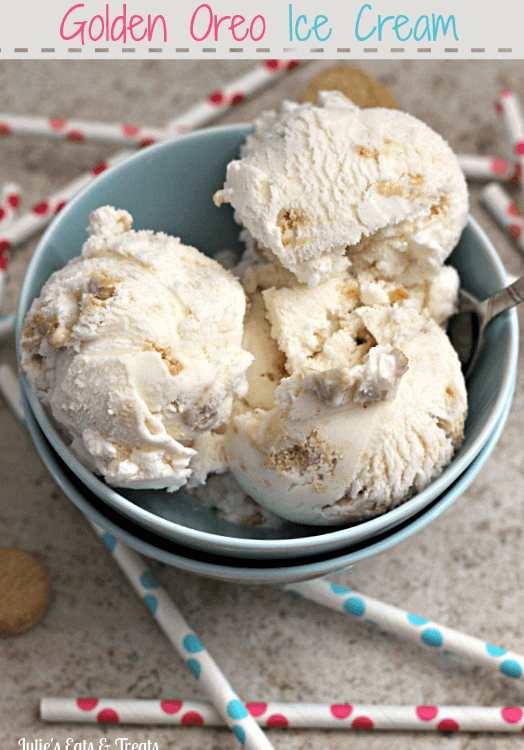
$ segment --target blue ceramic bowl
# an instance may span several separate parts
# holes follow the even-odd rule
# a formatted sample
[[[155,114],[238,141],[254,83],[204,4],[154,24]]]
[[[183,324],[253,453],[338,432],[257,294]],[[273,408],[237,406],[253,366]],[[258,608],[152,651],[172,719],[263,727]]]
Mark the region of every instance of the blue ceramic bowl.
[[[345,528],[303,526],[289,522],[278,529],[257,529],[243,527],[218,519],[213,510],[195,507],[183,489],[175,494],[159,490],[149,491],[114,489],[88,470],[73,456],[22,377],[22,386],[40,426],[53,448],[88,489],[121,514],[136,523],[175,542],[211,553],[248,558],[299,557],[306,554],[320,554],[371,538],[405,521],[439,497],[472,463],[492,434],[510,398],[515,378],[518,343],[517,313],[513,310],[500,315],[489,327],[481,359],[469,383],[469,412],[463,444],[445,471],[423,491],[397,508],[375,519]],[[25,314],[50,274],[78,254],[85,239],[90,211],[107,204],[126,209],[134,216],[134,229],[146,228],[173,234],[211,256],[226,248],[239,253],[242,249],[230,206],[215,207],[211,196],[222,185],[227,163],[238,155],[240,146],[251,129],[247,124],[208,129],[158,143],[126,159],[100,175],[63,208],[40,241],[29,266],[22,286],[17,317],[18,341]],[[502,265],[488,238],[471,218],[450,261],[459,271],[465,288],[482,298],[494,293],[508,283]]]
[[[488,458],[502,431],[510,408],[511,398],[507,400],[499,420],[481,451],[468,467],[442,495],[420,511],[391,530],[381,532],[371,539],[319,554],[296,557],[292,560],[275,558],[270,560],[242,559],[214,554],[184,546],[148,530],[117,512],[86,488],[53,449],[41,430],[24,394],[22,400],[27,424],[40,455],[58,484],[75,505],[107,532],[146,556],[177,568],[204,576],[237,583],[264,584],[282,584],[306,580],[339,572],[367,558],[384,552],[423,528],[451,505],[472,482]]]

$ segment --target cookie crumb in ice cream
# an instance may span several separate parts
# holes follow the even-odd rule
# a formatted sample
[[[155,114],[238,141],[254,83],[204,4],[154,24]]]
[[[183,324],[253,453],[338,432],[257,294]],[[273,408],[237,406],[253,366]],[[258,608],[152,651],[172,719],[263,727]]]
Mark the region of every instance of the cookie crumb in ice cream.
[[[246,301],[242,287],[232,274],[194,248],[182,244],[178,238],[147,230],[133,231],[130,213],[105,206],[91,213],[88,237],[80,255],[50,277],[26,316],[22,337],[22,366],[34,390],[64,432],[77,456],[114,486],[176,490],[190,480],[205,481],[206,470],[195,446],[202,435],[220,428],[229,419],[234,399],[244,396],[248,388],[246,373],[253,357],[241,346]],[[204,454],[216,470],[216,452],[205,450]]]

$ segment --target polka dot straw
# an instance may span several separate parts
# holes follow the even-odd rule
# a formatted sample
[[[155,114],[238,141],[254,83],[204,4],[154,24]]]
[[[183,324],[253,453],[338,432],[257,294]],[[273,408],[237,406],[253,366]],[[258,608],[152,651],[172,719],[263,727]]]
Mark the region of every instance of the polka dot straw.
[[[204,99],[173,120],[167,127],[162,128],[116,123],[94,122],[61,118],[14,115],[7,113],[0,113],[0,137],[15,136],[38,136],[79,143],[89,141],[113,143],[129,146],[143,147],[174,134],[186,132],[217,116],[220,112],[237,105],[254,92],[282,73],[292,70],[298,65],[297,61],[268,60],[261,63],[247,73],[211,93]]]
[[[352,730],[469,731],[488,731],[522,733],[524,729],[524,710],[520,707],[481,707],[420,705],[412,706],[356,705],[345,703],[318,704],[246,702],[246,709],[259,725],[266,728],[306,728]],[[177,700],[162,700],[75,698],[59,698],[43,697],[40,702],[40,713],[42,720],[50,722],[101,723],[131,723],[135,725],[206,726],[225,726],[225,722],[211,704],[202,702]]]
[[[131,151],[124,151],[117,154],[106,161],[97,165],[88,173],[81,176],[56,192],[47,200],[39,202],[18,218],[14,219],[4,227],[0,224],[0,268],[3,257],[7,259],[8,251],[13,247],[25,241],[47,225],[51,220],[63,207],[67,201],[71,198],[83,187],[95,177],[110,166],[132,153]]]
[[[132,125],[51,118],[15,115],[0,112],[0,136],[39,136],[79,143],[87,141],[114,143],[129,146],[133,145],[139,147],[151,144],[165,136],[165,130],[161,128],[143,127]]]
[[[18,211],[20,200],[20,186],[14,183],[5,183],[0,189],[0,227],[5,226],[11,221]]]
[[[518,182],[521,174],[521,165],[499,157],[471,155],[469,154],[457,154],[457,158],[466,178],[473,179],[496,179],[501,181]]]
[[[298,63],[294,61],[269,60],[258,65],[247,73],[225,85],[223,89],[213,92],[203,101],[199,102],[172,120],[167,127],[156,133],[159,137],[169,137],[189,131],[209,121],[228,108],[235,106],[245,98],[278,79],[280,75],[294,69]],[[89,172],[70,183],[47,200],[39,202],[31,210],[15,221],[4,231],[0,228],[0,254],[25,241],[47,225],[53,217],[73,195],[108,166],[128,155],[130,151],[116,153],[105,165],[99,165]],[[127,130],[126,144],[130,143],[139,134],[132,135],[132,130],[138,126],[124,126]],[[9,127],[0,123],[0,135],[9,135]],[[136,145],[146,146],[154,141],[143,137]],[[77,137],[69,140],[85,140],[86,133],[77,132]],[[53,120],[55,124],[66,123],[66,120]]]
[[[515,93],[511,89],[507,89],[500,92],[498,100],[495,105],[497,112],[501,115],[503,124],[509,145],[514,156],[520,165],[521,171],[524,166],[524,120],[519,101]]]
[[[480,199],[486,208],[498,224],[506,231],[522,253],[524,253],[524,220],[520,211],[510,196],[499,183],[492,182],[483,187],[480,193]]]
[[[279,587],[296,595],[301,596],[365,622],[401,636],[429,650],[447,652],[463,658],[512,680],[520,679],[524,673],[524,657],[444,626],[435,624],[424,618],[352,591],[326,580],[315,580],[291,584],[285,584]]]
[[[0,232],[11,223],[18,210],[20,199],[20,187],[14,183],[4,183],[0,189]],[[7,283],[8,253],[7,254],[8,247],[3,247],[0,243],[0,307],[2,304],[5,290]],[[0,336],[1,338],[6,328],[5,324],[2,324],[2,319],[0,319]]]
[[[271,750],[272,746],[228,682],[226,678],[198,638],[192,631],[162,587],[155,575],[145,564],[138,554],[94,523],[90,521],[96,533],[102,540],[129,581],[170,641],[184,660],[201,686],[207,693],[222,718],[231,729],[240,744],[251,750]],[[116,713],[111,720],[106,712],[104,722],[115,721]],[[107,711],[114,710],[108,706]]]

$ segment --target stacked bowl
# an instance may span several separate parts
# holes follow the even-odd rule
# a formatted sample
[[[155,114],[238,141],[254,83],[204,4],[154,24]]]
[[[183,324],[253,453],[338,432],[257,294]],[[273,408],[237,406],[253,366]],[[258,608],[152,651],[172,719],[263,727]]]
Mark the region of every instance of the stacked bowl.
[[[182,489],[175,493],[159,490],[129,490],[112,488],[77,461],[22,375],[21,379],[27,426],[42,457],[61,488],[78,507],[101,526],[142,553],[169,564],[204,575],[240,582],[283,583],[326,575],[385,550],[429,523],[462,493],[482,467],[500,435],[509,410],[515,381],[518,344],[518,330],[515,310],[500,315],[488,328],[481,358],[467,384],[469,405],[464,441],[445,471],[420,493],[382,516],[350,527],[313,527],[287,522],[276,528],[245,527],[219,518],[212,508],[201,507]],[[236,156],[250,129],[248,125],[216,127],[161,142],[120,162],[96,178],[62,209],[43,237],[33,257],[23,283],[17,317],[17,346],[26,313],[48,277],[79,253],[85,238],[90,212],[103,204],[127,209],[134,218],[134,228],[167,232],[211,256],[224,249],[241,252],[237,228],[230,207],[215,208],[211,196],[222,184],[227,164]],[[482,300],[508,283],[501,263],[490,242],[472,218],[449,262],[457,268],[464,287]]]

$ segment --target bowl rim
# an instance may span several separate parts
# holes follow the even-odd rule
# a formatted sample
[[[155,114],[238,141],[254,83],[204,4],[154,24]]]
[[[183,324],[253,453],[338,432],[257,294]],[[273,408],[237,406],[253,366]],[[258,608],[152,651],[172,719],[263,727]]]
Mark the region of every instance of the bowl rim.
[[[381,540],[371,540],[354,551],[334,550],[329,559],[300,565],[283,565],[277,568],[245,568],[196,560],[158,548],[151,543],[122,528],[106,517],[78,490],[62,472],[61,463],[65,463],[58,454],[54,453],[52,447],[39,426],[25,394],[22,394],[22,402],[28,425],[31,429],[31,434],[36,436],[35,443],[37,450],[57,483],[74,505],[103,528],[108,533],[118,538],[142,554],[163,563],[190,573],[241,584],[278,584],[291,583],[336,574],[367,558],[386,551],[419,531],[444,512],[471,484],[488,459],[502,432],[510,410],[511,398],[507,400],[499,420],[482,449],[449,491],[420,512],[416,519],[407,519],[400,529],[393,528],[386,532]]]
[[[502,385],[483,430],[460,457],[453,460],[433,482],[412,498],[384,514],[359,524],[327,531],[330,527],[322,525],[323,533],[284,539],[250,539],[221,535],[199,530],[170,521],[140,507],[101,480],[84,466],[71,452],[54,428],[46,412],[34,395],[25,376],[21,376],[21,382],[39,424],[53,447],[64,459],[81,481],[99,497],[123,514],[154,530],[161,528],[163,535],[189,545],[211,550],[229,550],[233,555],[248,551],[252,554],[262,553],[267,555],[283,553],[292,556],[310,550],[324,550],[354,540],[371,536],[383,529],[398,524],[431,502],[427,495],[438,497],[462,473],[484,446],[502,413],[506,400],[510,398],[515,378],[518,354],[518,327],[516,310],[507,310],[509,355],[502,381]],[[149,156],[176,142],[182,146],[190,140],[216,136],[227,131],[245,134],[253,128],[251,124],[242,123],[206,128],[177,137],[163,140],[123,159],[105,170],[80,190],[55,217],[40,240],[28,266],[22,284],[16,316],[16,341],[17,355],[20,365],[20,335],[25,315],[31,304],[28,288],[38,266],[57,229],[76,211],[78,205],[104,181],[116,173],[141,160],[146,161]],[[494,263],[500,284],[506,286],[508,282],[504,267],[491,241],[475,219],[469,215],[467,224],[481,240]]]

